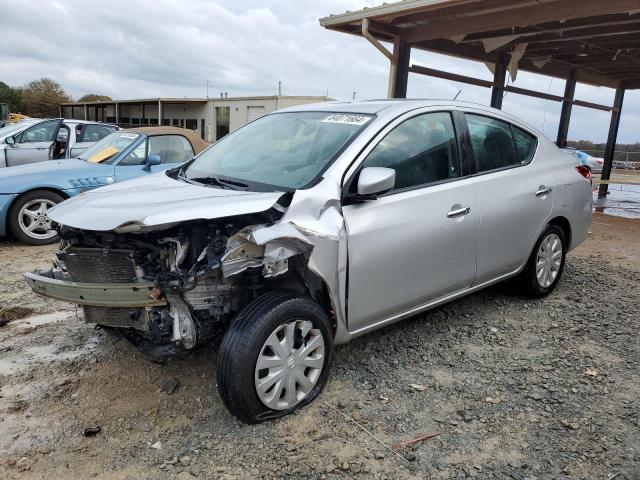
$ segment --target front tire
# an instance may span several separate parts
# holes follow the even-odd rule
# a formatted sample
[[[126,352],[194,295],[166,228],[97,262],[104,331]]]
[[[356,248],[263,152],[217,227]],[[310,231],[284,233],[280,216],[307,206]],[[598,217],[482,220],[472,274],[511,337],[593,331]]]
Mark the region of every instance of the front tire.
[[[544,297],[550,294],[556,287],[561,277],[564,268],[567,248],[566,241],[566,237],[564,231],[558,225],[548,224],[541,234],[535,245],[525,268],[520,277],[523,292],[528,296],[536,298]]]
[[[18,197],[9,210],[8,222],[9,230],[16,239],[21,242],[30,245],[45,245],[54,243],[59,241],[58,234],[52,229],[50,220],[48,217],[48,210],[64,200],[62,196],[47,190],[35,190],[26,193]]]
[[[252,301],[232,322],[221,341],[218,362],[218,389],[224,403],[231,413],[244,423],[253,424],[285,415],[311,402],[322,390],[328,378],[332,351],[333,337],[328,317],[324,310],[310,299],[277,292],[269,292]]]

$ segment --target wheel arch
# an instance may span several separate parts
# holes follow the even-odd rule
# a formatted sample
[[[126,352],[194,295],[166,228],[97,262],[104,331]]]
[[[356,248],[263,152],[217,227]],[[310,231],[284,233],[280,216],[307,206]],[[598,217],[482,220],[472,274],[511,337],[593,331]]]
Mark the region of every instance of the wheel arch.
[[[566,217],[562,216],[556,216],[547,223],[551,225],[555,225],[562,229],[565,236],[567,250],[571,249],[572,236],[572,232],[571,225],[569,221]]]

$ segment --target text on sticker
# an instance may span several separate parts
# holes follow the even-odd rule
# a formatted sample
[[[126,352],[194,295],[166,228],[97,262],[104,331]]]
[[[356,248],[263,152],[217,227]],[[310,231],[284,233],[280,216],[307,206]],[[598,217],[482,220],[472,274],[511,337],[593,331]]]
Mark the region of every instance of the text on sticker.
[[[369,121],[371,117],[363,115],[345,114],[331,114],[321,121],[323,122],[330,123],[335,123],[355,125],[363,125]]]

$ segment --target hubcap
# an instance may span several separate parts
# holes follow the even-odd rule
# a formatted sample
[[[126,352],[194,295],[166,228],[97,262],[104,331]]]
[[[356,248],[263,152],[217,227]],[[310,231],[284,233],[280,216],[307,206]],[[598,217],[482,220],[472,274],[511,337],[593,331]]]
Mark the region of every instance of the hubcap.
[[[313,324],[309,321],[303,320],[294,320],[278,327],[268,338],[262,347],[258,356],[255,369],[255,382],[256,392],[261,402],[272,410],[284,410],[293,407],[309,395],[317,383],[323,367],[325,354],[324,341],[320,330],[313,328]]]
[[[541,287],[546,288],[550,286],[556,279],[560,270],[562,260],[563,250],[562,242],[558,235],[551,234],[544,238],[540,245],[537,255],[536,262],[536,275],[538,283]]]
[[[53,237],[57,234],[52,228],[51,221],[48,216],[48,210],[57,204],[51,200],[45,199],[34,199],[22,206],[18,213],[18,221],[20,229],[28,236],[35,239],[47,240]]]

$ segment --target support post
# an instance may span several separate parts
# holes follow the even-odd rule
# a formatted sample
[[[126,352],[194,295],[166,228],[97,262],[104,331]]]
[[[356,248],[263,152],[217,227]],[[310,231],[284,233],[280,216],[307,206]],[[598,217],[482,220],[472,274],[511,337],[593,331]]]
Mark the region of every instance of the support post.
[[[115,122],[116,126],[119,122],[119,106],[117,102],[115,102],[114,105]]]
[[[85,121],[88,120],[88,108],[87,104],[84,104],[84,119]]]
[[[575,92],[576,83],[575,70],[571,69],[569,78],[567,78],[565,85],[564,99],[562,105],[560,120],[558,130],[556,143],[558,147],[563,148],[567,147],[567,140],[570,121]]]
[[[162,125],[163,117],[163,105],[161,100],[159,98],[158,103],[158,126],[160,126]]]
[[[71,119],[75,119],[75,109],[74,105],[71,105]]]
[[[59,105],[59,118],[63,118],[63,109],[62,105]]]
[[[494,72],[494,78],[491,97],[491,102],[490,106],[497,109],[501,109],[504,93],[507,63],[506,55],[503,54],[497,63],[495,63]]]
[[[395,38],[391,64],[389,82],[389,89],[388,96],[391,98],[406,98],[408,81],[411,47],[411,45],[404,42],[402,37]]]
[[[140,124],[143,125],[145,124],[145,104],[143,103],[141,103],[142,116]]]
[[[625,90],[624,86],[621,83],[616,90],[607,141],[602,172],[601,176],[601,180],[609,180],[611,172],[620,120]],[[608,183],[601,183],[599,188],[598,199],[605,199],[608,192]]]

